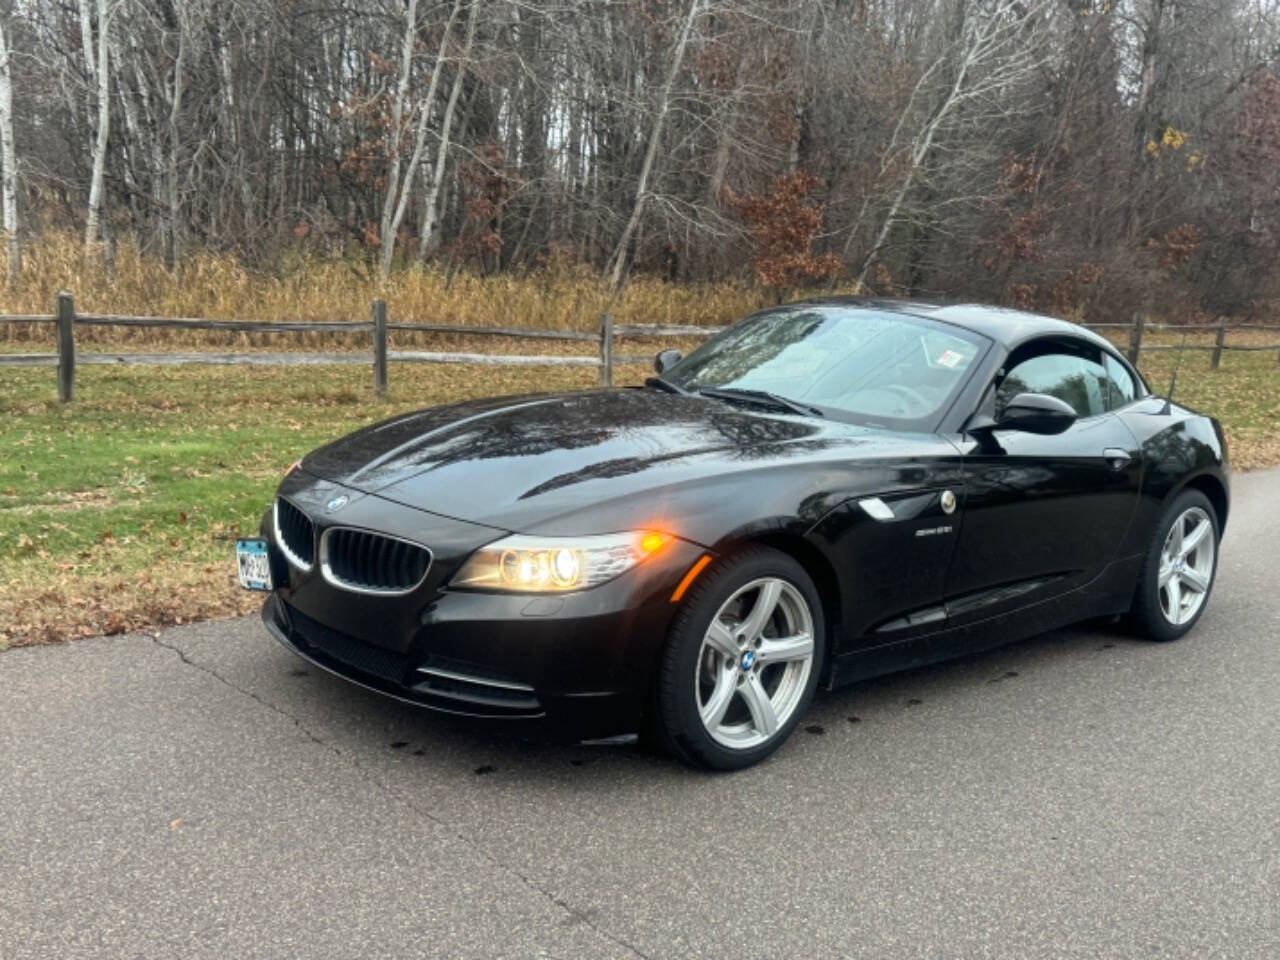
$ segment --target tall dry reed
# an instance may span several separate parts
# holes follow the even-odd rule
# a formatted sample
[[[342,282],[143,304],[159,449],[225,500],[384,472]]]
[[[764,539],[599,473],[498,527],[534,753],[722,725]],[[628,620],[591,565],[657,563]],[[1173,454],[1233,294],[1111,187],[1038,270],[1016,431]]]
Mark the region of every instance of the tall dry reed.
[[[119,242],[109,263],[85,255],[77,237],[63,233],[46,233],[27,247],[19,280],[7,289],[0,286],[0,313],[51,313],[57,291],[70,290],[81,312],[270,321],[367,321],[372,299],[386,298],[392,322],[425,322],[488,326],[524,326],[545,329],[595,330],[602,312],[610,311],[619,323],[725,324],[769,302],[769,292],[745,283],[677,284],[642,275],[634,276],[615,300],[595,272],[581,265],[554,264],[539,271],[482,276],[461,271],[450,280],[435,266],[394,272],[384,289],[363,263],[340,259],[324,259],[298,250],[283,259],[287,265],[279,274],[255,270],[231,254],[190,252],[172,272],[128,239]],[[270,344],[276,339],[154,330],[83,329],[76,337],[91,341]],[[25,328],[7,330],[9,340],[47,339],[47,332]],[[288,336],[285,341],[299,345],[319,341]],[[368,338],[353,338],[352,346]]]

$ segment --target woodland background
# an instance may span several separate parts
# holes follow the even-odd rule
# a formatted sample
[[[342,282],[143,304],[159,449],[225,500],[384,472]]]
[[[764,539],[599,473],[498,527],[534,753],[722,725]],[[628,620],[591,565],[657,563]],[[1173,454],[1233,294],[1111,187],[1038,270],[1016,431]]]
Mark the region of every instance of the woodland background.
[[[1126,320],[1137,309],[1176,319],[1276,316],[1280,293],[1280,0],[369,0],[6,0],[0,4],[0,142],[10,308],[49,309],[49,289],[133,270],[140,293],[206,286],[212,302],[221,276],[286,281],[326,264],[328,283],[378,287],[429,274],[438,293],[456,281],[550,274],[614,296],[630,282],[749,288],[760,303],[811,288],[997,302],[1099,321]],[[697,296],[683,298],[692,321],[733,319],[701,315]],[[519,314],[521,298],[513,295],[501,310]],[[295,316],[321,309],[298,301]]]

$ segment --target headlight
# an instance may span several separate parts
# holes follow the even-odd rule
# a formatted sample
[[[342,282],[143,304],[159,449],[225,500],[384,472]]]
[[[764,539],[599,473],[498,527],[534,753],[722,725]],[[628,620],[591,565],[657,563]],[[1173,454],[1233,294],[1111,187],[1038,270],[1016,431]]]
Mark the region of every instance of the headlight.
[[[502,539],[479,549],[467,560],[451,582],[454,587],[494,591],[531,592],[562,592],[589,588],[613,579],[658,551],[673,539],[670,535],[654,531],[632,531],[614,534],[566,538],[548,538],[517,535]]]

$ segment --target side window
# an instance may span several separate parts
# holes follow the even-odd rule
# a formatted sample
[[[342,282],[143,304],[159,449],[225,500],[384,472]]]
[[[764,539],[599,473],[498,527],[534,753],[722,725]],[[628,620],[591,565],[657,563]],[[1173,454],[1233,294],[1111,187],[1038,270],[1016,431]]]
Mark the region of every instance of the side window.
[[[1109,354],[1104,354],[1103,358],[1106,368],[1108,392],[1108,409],[1113,410],[1132,402],[1137,396],[1137,389],[1134,379],[1128,370],[1117,360]]]
[[[997,416],[1016,394],[1026,392],[1046,394],[1057,397],[1070,405],[1081,419],[1099,415],[1107,411],[1107,375],[1102,365],[1072,353],[1055,353],[1038,354],[1015,364],[998,386],[996,396]]]

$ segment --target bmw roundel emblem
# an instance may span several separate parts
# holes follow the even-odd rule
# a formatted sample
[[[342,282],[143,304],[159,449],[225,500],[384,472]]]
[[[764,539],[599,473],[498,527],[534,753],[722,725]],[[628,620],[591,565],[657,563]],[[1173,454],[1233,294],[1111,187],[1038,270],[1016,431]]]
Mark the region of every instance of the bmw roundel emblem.
[[[744,671],[749,671],[752,667],[756,659],[756,653],[751,650],[746,650],[741,657],[741,666]]]
[[[327,502],[326,506],[327,512],[335,512],[345,506],[349,501],[349,497],[344,494],[333,497]]]
[[[955,511],[957,504],[956,498],[953,492],[949,489],[942,492],[941,499],[941,507],[944,513],[949,515]]]

